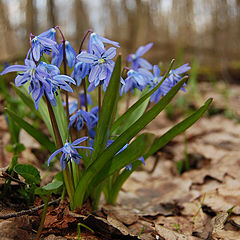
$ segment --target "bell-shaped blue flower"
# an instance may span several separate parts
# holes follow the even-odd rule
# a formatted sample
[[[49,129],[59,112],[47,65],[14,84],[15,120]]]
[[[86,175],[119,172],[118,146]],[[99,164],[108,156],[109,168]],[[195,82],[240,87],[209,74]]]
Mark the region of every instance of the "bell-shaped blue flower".
[[[151,70],[152,69],[152,65],[145,59],[141,57],[153,46],[153,43],[150,43],[144,46],[140,46],[137,50],[135,54],[130,54],[127,59],[131,64],[131,68],[135,70],[137,70],[139,67],[147,69],[147,70]]]
[[[99,50],[96,50],[100,47],[101,49],[105,49],[104,43],[110,44],[116,47],[120,47],[118,42],[113,41],[103,37],[94,32],[95,33],[91,33],[90,36],[88,46],[88,51],[89,53],[93,53]]]
[[[122,92],[125,91],[125,93],[129,91],[133,91],[136,88],[140,90],[141,92],[149,83],[150,85],[150,82],[152,75],[148,70],[141,68],[140,67],[137,71],[132,69],[129,70],[127,74],[127,78],[125,79],[125,83],[122,87]]]
[[[75,79],[78,87],[81,83],[83,78],[85,78],[88,74],[89,76],[89,73],[91,68],[91,64],[87,63],[81,62],[78,61],[75,65],[74,67],[74,71],[72,72],[71,77]]]
[[[80,158],[81,159],[83,158],[81,157],[76,149],[84,149],[93,150],[93,148],[89,147],[80,146],[76,146],[78,145],[87,139],[87,137],[84,137],[80,138],[71,143],[67,142],[65,143],[63,147],[55,151],[49,158],[47,163],[48,167],[51,161],[55,156],[61,152],[62,152],[62,154],[60,160],[60,165],[63,170],[65,170],[66,166],[66,165],[69,161],[72,162],[72,160],[77,164],[81,163],[80,162]]]
[[[66,58],[68,66],[71,68],[74,66],[75,62],[76,55],[77,55],[74,49],[68,41],[65,41],[65,46]],[[58,52],[53,52],[51,64],[55,65],[59,68],[63,60],[63,43],[61,43],[58,47]]]
[[[116,54],[116,48],[112,47],[107,50],[103,49],[99,46],[98,51],[94,52],[94,54],[85,52],[81,52],[77,57],[77,58],[80,62],[92,64],[91,69],[89,76],[89,80],[90,84],[88,90],[89,91],[91,91],[101,83],[103,82],[105,91],[108,84],[115,64],[112,58],[114,58]]]
[[[33,58],[35,61],[39,61],[40,58],[44,52],[48,54],[50,54],[51,50],[56,53],[58,52],[58,48],[57,44],[55,40],[55,34],[56,30],[52,28],[52,29],[49,30],[37,36],[32,35],[33,37],[31,41],[32,46],[32,54]],[[30,48],[29,52],[31,51],[31,49]],[[29,53],[27,54],[29,55]],[[31,57],[31,54],[30,55]]]

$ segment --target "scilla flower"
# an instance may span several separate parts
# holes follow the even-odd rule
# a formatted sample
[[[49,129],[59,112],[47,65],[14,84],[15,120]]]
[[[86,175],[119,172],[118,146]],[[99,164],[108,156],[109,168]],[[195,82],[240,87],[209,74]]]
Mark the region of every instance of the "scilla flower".
[[[64,75],[60,75],[60,70],[55,66],[44,62],[40,62],[37,66],[34,61],[25,58],[25,65],[13,65],[6,68],[1,74],[1,75],[16,71],[20,72],[15,79],[15,83],[17,87],[21,86],[28,82],[29,82],[29,94],[32,94],[35,104],[35,108],[38,109],[39,101],[45,92],[47,97],[52,105],[56,106],[56,101],[55,94],[57,94],[57,90],[60,88],[68,91],[73,92],[72,88],[70,87],[68,83],[72,83],[75,84],[75,81],[71,77]]]
[[[56,30],[53,28],[51,28],[51,29],[45,32],[44,32],[37,36],[31,35],[33,37],[31,41],[32,47],[32,54],[35,61],[38,61],[44,52],[48,54],[50,54],[51,50],[56,53],[58,52],[56,40],[55,42],[55,34]],[[31,52],[31,49],[30,50]]]
[[[104,49],[99,46],[97,47],[98,51],[94,52],[94,55],[93,53],[81,52],[77,57],[77,58],[80,62],[92,64],[91,69],[89,76],[89,80],[90,84],[87,91],[91,91],[100,84],[100,82],[104,84],[104,88],[102,89],[106,90],[109,81],[115,64],[113,60],[110,60],[115,57],[116,53],[116,48],[112,47],[107,50]]]
[[[130,69],[127,74],[127,78],[125,79],[125,83],[122,87],[122,92],[125,91],[125,93],[129,91],[133,91],[136,88],[142,91],[150,82],[152,75],[148,70],[141,68],[140,68],[137,70]]]
[[[148,70],[150,70],[152,69],[152,65],[146,60],[143,58],[142,57],[153,45],[153,43],[150,43],[145,46],[140,46],[137,50],[135,54],[130,54],[127,59],[132,65],[130,66],[135,70],[137,70],[139,67],[144,68]]]
[[[74,71],[72,72],[71,77],[75,79],[78,87],[81,83],[83,78],[84,78],[89,74],[91,67],[91,65],[89,63],[77,62],[74,67]]]
[[[77,151],[76,149],[87,149],[92,150],[94,149],[90,147],[78,146],[77,145],[86,140],[89,137],[83,137],[76,140],[72,143],[69,143],[67,140],[63,147],[55,151],[49,158],[47,163],[48,167],[51,161],[55,156],[61,152],[62,152],[62,155],[60,159],[60,165],[63,170],[66,168],[66,165],[68,162],[73,160],[76,164],[79,164],[80,162],[81,157]]]
[[[75,63],[75,59],[76,55],[77,55],[75,51],[71,45],[68,41],[65,41],[65,46],[66,58],[68,66],[71,68],[73,67]],[[63,43],[61,43],[58,47],[58,52],[53,52],[53,57],[51,63],[51,64],[55,65],[59,68],[63,60]]]
[[[88,45],[88,52],[90,53],[94,53],[96,50],[96,46],[98,49],[98,46],[102,48],[103,49],[105,49],[104,43],[110,44],[116,47],[120,47],[118,42],[112,41],[108,39],[101,36],[94,32],[90,34],[90,37]]]

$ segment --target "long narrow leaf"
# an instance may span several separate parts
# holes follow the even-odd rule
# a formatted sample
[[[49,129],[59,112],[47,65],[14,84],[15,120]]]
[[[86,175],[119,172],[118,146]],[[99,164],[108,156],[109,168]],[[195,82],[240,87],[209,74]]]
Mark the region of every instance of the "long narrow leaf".
[[[74,197],[74,203],[75,207],[77,206],[81,206],[84,198],[84,195],[88,186],[88,185],[95,175],[97,175],[105,164],[112,159],[113,156],[140,131],[160,113],[166,106],[176,94],[178,91],[187,80],[186,78],[182,78],[167,94],[155,105],[139,119],[123,133],[95,160],[88,168],[84,173],[76,189]]]
[[[192,126],[195,122],[201,118],[201,117],[207,110],[212,101],[212,97],[205,102],[205,104],[188,117],[176,125],[168,131],[163,135],[155,140],[152,146],[148,152],[144,155],[144,159],[146,159],[164,146],[169,142],[176,136],[182,133]],[[129,171],[125,170],[119,175],[114,184],[112,187],[112,195],[113,204],[116,200],[116,198],[119,191],[124,182],[125,182],[135,169],[141,165],[142,164],[137,161],[132,164],[132,171]]]
[[[141,157],[147,152],[148,152],[153,142],[155,135],[149,133],[146,133],[139,135],[127,148],[118,154],[114,156],[111,162],[106,164],[105,165],[99,173],[94,178],[91,182],[88,187],[88,192],[89,192],[100,183],[109,176],[110,176],[115,172],[120,170],[133,162]]]
[[[27,132],[34,138],[43,146],[51,152],[53,152],[56,148],[54,144],[49,140],[47,136],[46,136],[37,129],[36,128],[32,126],[12,111],[8,109],[6,109],[7,114],[22,128]]]
[[[172,60],[168,68],[168,69],[164,75],[160,83],[159,83],[151,90],[143,96],[133,105],[120,117],[115,121],[112,127],[111,131],[114,132],[126,118],[128,118],[141,104],[145,102],[145,100],[151,96],[161,85],[168,76],[171,69],[172,69],[174,62],[174,60]]]
[[[23,88],[16,87],[13,83],[12,86],[13,87],[15,91],[25,104],[25,105],[29,107],[31,111],[33,111],[37,116],[43,120],[49,131],[53,139],[55,139],[55,138],[52,127],[48,111],[46,106],[42,100],[41,99],[39,104],[39,108],[38,112],[35,108],[34,103],[32,99],[27,92],[27,87],[21,87]]]
[[[67,119],[65,110],[63,104],[61,94],[59,91],[58,94],[56,97],[57,103],[56,107],[53,106],[53,109],[54,113],[57,123],[60,133],[62,140],[62,142],[65,142],[67,137]]]
[[[94,150],[93,155],[93,160],[96,159],[99,154],[104,150],[107,143],[107,141],[109,137],[114,115],[118,100],[120,83],[121,67],[121,56],[118,56],[115,65],[110,81],[103,100],[102,107],[97,127],[93,145]]]

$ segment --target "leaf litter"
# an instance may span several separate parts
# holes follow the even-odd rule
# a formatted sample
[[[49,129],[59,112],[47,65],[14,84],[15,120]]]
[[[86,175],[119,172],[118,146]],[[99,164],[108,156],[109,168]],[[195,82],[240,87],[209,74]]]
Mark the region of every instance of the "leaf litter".
[[[49,206],[45,222],[42,239],[54,240],[61,239],[77,239],[77,223],[81,222],[92,229],[94,233],[81,227],[81,239],[167,239],[217,239],[236,240],[240,238],[240,125],[222,114],[212,116],[200,119],[195,125],[186,132],[187,146],[187,152],[191,169],[190,171],[183,170],[181,175],[177,172],[176,162],[184,160],[184,135],[178,136],[157,153],[148,159],[145,166],[134,172],[124,185],[121,192],[116,206],[110,206],[102,203],[101,208],[97,211],[92,211],[88,203],[83,209],[73,212],[68,209],[68,202],[62,203],[58,206]],[[27,215],[6,220],[0,220],[0,239],[31,239],[40,221],[41,209],[34,216]],[[3,148],[10,140],[4,116],[0,114],[0,146],[0,167],[4,169],[9,163],[12,155]],[[160,135],[165,132],[171,126],[171,122],[163,112],[147,128],[155,134]],[[202,86],[204,98],[208,96],[215,96],[214,107],[226,109],[222,94],[212,92],[203,82]],[[29,146],[20,156],[19,162],[24,163],[29,162],[41,169],[41,176],[45,174]],[[240,100],[235,94],[240,88],[233,85],[230,90],[230,105],[236,116],[240,116],[239,105]],[[12,206],[1,203],[0,215],[17,211]],[[0,179],[1,189],[4,181]],[[232,208],[231,215],[227,213]],[[22,134],[24,139],[29,137]]]

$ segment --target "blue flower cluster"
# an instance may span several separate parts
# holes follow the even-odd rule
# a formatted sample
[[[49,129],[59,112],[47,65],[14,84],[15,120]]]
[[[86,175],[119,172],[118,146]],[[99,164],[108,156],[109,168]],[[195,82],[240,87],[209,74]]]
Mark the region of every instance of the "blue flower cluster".
[[[122,79],[121,83],[123,83],[121,89],[120,94],[122,95],[124,91],[125,93],[130,91],[132,92],[136,89],[143,91],[146,87],[150,87],[150,89],[154,88],[158,83],[160,83],[163,77],[160,74],[160,68],[156,65],[152,66],[147,60],[142,57],[153,45],[153,43],[150,43],[144,46],[140,46],[137,50],[135,54],[130,54],[126,60],[131,64],[131,68],[127,71],[127,76],[124,80]],[[166,78],[157,91],[154,92],[150,99],[151,102],[157,103],[161,97],[166,95],[177,82],[183,77],[180,76],[191,68],[186,64],[174,70],[171,70],[168,78]],[[184,87],[180,88],[185,91]],[[150,71],[153,70],[153,72]]]
[[[37,36],[30,34],[30,48],[25,60],[25,65],[15,65],[6,67],[0,75],[14,72],[18,73],[15,79],[15,85],[19,87],[27,83],[29,84],[29,91],[35,103],[35,108],[38,109],[40,100],[44,94],[51,104],[56,106],[56,98],[60,88],[68,92],[72,92],[71,83],[79,87],[83,79],[88,76],[88,92],[90,92],[98,86],[102,86],[104,91],[106,91],[115,65],[114,58],[119,47],[119,43],[103,37],[92,31],[90,35],[87,50],[81,50],[78,55],[70,43],[66,41],[59,27],[58,26],[47,31]],[[136,89],[142,91],[147,87],[151,89],[155,87],[163,78],[160,74],[160,68],[156,65],[153,66],[142,56],[152,48],[153,43],[148,43],[147,45],[139,47],[135,53],[128,56],[127,60],[130,66],[125,76],[121,78],[121,85],[120,94],[128,92],[132,92]],[[92,105],[91,96],[80,93],[78,102],[74,101],[69,103],[69,111],[70,115],[68,129],[74,128],[79,132],[85,125],[91,138],[90,142],[95,138],[95,131],[98,121],[98,107],[93,107],[88,113],[86,105]],[[152,95],[149,101],[157,103],[162,96],[166,95],[173,86],[181,79],[181,75],[191,68],[186,64],[176,69],[170,71],[169,75]],[[93,149],[88,147],[81,147],[76,146],[87,138],[80,138],[72,143],[66,142],[63,147],[52,154],[48,160],[48,164],[58,153],[62,152],[60,163],[64,170],[67,162],[73,160],[78,164],[81,158],[76,149],[81,148]],[[71,77],[61,74],[59,69],[64,59],[64,55],[67,64],[72,71]],[[56,29],[58,29],[63,39],[59,45],[56,40]],[[43,61],[45,53],[51,57],[51,65]],[[125,145],[118,153],[125,149],[129,145]],[[131,171],[131,164],[125,167]],[[139,158],[144,164],[143,157]],[[113,142],[109,140],[107,146]],[[85,101],[85,96],[87,99],[87,104]],[[81,109],[85,105],[85,110]],[[182,90],[185,90],[183,85]]]
[[[37,36],[30,35],[34,38],[31,39],[31,47],[28,52],[27,56],[25,60],[25,65],[13,65],[8,67],[4,69],[1,75],[6,74],[12,72],[19,72],[15,80],[15,85],[19,87],[29,82],[29,94],[32,94],[35,104],[35,108],[38,109],[40,98],[45,94],[48,99],[52,105],[56,106],[56,97],[58,89],[62,89],[69,92],[73,92],[73,91],[69,84],[71,83],[75,84],[75,81],[70,77],[66,75],[61,75],[58,67],[52,64],[48,64],[40,60],[44,53],[49,54],[52,52],[53,55],[59,54],[59,47],[55,39],[56,30],[53,28]]]
[[[81,143],[86,140],[87,140],[87,137],[83,137],[81,138],[80,138],[71,143],[70,143],[67,141],[62,148],[59,149],[54,152],[49,158],[47,163],[48,167],[50,163],[53,158],[58,154],[62,152],[62,154],[60,160],[60,165],[63,170],[66,168],[66,164],[70,161],[71,163],[72,159],[76,164],[79,164],[80,162],[81,157],[76,149],[85,149],[92,150],[94,149],[90,147],[78,146],[77,145]]]

